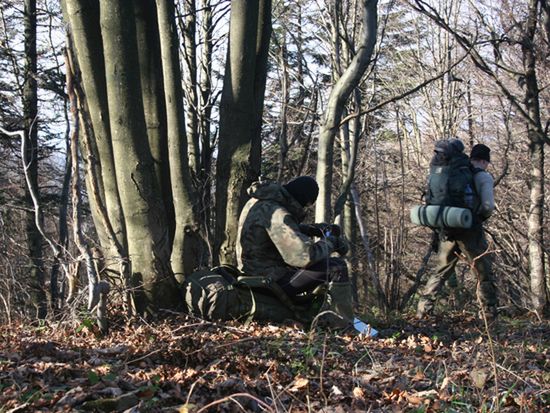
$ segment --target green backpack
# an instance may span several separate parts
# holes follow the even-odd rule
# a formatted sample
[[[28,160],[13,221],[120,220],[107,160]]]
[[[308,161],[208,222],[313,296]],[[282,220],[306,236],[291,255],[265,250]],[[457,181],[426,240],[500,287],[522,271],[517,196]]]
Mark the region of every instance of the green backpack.
[[[224,265],[208,270],[198,271],[189,276],[183,285],[185,303],[188,311],[193,314],[207,320],[240,320],[244,321],[259,320],[267,320],[277,322],[283,322],[287,320],[296,320],[302,322],[309,323],[319,311],[324,297],[312,294],[302,298],[302,302],[297,303],[289,298],[280,287],[268,277],[243,275],[237,268],[228,265]]]
[[[461,142],[455,139],[437,141],[435,153],[430,164],[430,173],[428,179],[428,186],[426,194],[426,203],[429,205],[435,205],[473,209],[476,200],[475,187],[473,180],[474,174],[478,171],[471,167],[468,156],[463,151],[464,147]]]

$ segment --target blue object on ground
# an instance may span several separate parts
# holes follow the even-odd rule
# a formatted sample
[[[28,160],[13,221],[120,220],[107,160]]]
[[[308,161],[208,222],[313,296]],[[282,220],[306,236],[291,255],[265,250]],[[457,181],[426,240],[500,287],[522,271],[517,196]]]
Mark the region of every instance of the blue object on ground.
[[[375,337],[377,336],[379,332],[371,326],[370,325],[365,323],[359,319],[358,318],[354,318],[353,325],[354,323],[354,327],[359,333],[364,334],[370,337]]]

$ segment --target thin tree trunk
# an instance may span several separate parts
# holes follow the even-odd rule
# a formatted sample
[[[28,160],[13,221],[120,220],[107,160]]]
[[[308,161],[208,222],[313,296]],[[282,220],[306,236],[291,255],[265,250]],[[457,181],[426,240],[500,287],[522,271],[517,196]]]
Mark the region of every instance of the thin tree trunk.
[[[71,190],[74,240],[82,258],[84,260],[88,282],[88,309],[90,312],[99,300],[99,293],[98,288],[99,276],[97,268],[94,264],[92,254],[89,245],[86,241],[82,229],[81,204],[81,191],[78,156],[79,118],[77,100],[74,88],[72,70],[67,71],[67,83],[66,87],[71,107],[72,126],[70,136],[70,148],[72,171],[72,179]]]
[[[537,19],[538,0],[529,0],[529,16],[522,46],[523,59],[525,70],[525,85],[526,89],[525,104],[528,113],[533,122],[527,123],[529,142],[529,152],[531,163],[530,186],[530,205],[528,221],[528,242],[531,291],[534,310],[541,316],[548,304],[546,288],[544,253],[543,247],[544,243],[544,235],[543,218],[545,187],[544,164],[544,132],[540,117],[539,88],[536,73],[536,59],[534,47],[534,42]]]
[[[196,0],[183,0],[184,7],[183,12],[184,17],[179,18],[183,41],[184,77],[184,87],[188,108],[186,112],[187,126],[187,146],[189,167],[194,177],[198,175],[200,164],[199,130],[198,119],[197,70],[196,18]]]
[[[199,265],[200,251],[200,246],[199,226],[195,217],[194,202],[190,171],[187,154],[188,147],[186,138],[185,121],[185,114],[183,104],[183,92],[181,86],[181,74],[178,56],[178,40],[175,22],[175,14],[174,5],[171,0],[157,0],[157,9],[159,26],[164,85],[164,92],[167,114],[168,142],[170,170],[174,207],[177,212],[176,217],[176,230],[172,247],[171,264],[178,282],[183,282],[186,275],[190,275]]]
[[[282,101],[281,113],[280,118],[281,128],[279,136],[279,162],[277,176],[277,180],[280,182],[283,176],[289,149],[288,140],[288,115],[289,95],[290,81],[288,71],[288,54],[286,48],[286,33],[283,33],[282,40],[280,47],[280,64],[282,67],[282,72],[281,79],[282,83],[281,87],[282,95],[281,99]]]
[[[34,190],[39,198],[38,175],[38,121],[37,116],[38,112],[37,83],[36,78],[37,74],[36,17],[36,0],[25,0],[24,7],[24,14],[25,36],[24,42],[25,54],[25,72],[23,89],[24,137],[26,141],[24,156],[24,166],[27,170],[32,188],[25,186],[25,203],[29,209],[26,215],[26,226],[27,242],[29,253],[29,262],[33,301],[37,311],[37,317],[42,320],[47,314],[47,301],[44,286],[44,273],[42,255],[42,239],[35,222],[35,216],[30,191]],[[37,218],[42,221],[42,215]]]
[[[93,216],[96,227],[102,229],[110,250],[115,255],[106,257],[103,251],[96,255],[100,256],[105,267],[113,271],[119,270],[121,286],[124,290],[123,299],[126,312],[130,315],[135,314],[135,309],[132,304],[130,288],[130,268],[125,248],[119,242],[109,217],[107,207],[101,199],[101,177],[95,167],[94,154],[97,154],[97,146],[92,138],[93,130],[88,116],[89,112],[85,103],[84,94],[80,85],[75,81],[76,77],[75,63],[71,53],[66,50],[65,57],[66,77],[67,89],[71,88],[72,98],[76,99],[76,111],[78,115],[78,125],[80,133],[79,145],[81,152],[86,158],[84,164],[86,168],[86,184],[89,201],[96,211]],[[77,280],[74,275],[68,274],[69,282],[69,296],[66,300],[71,301],[75,290],[74,286]],[[111,261],[112,257],[119,258]],[[70,156],[71,162],[74,156]]]
[[[200,209],[199,213],[204,232],[208,239],[211,234],[211,211],[212,207],[211,184],[210,174],[212,159],[211,126],[212,100],[213,100],[212,79],[213,22],[213,15],[210,0],[202,0],[201,4],[202,14],[201,29],[202,51],[200,62],[200,90],[199,99],[200,107],[199,124],[201,144],[200,161],[200,169],[198,177],[198,189],[200,201]]]
[[[261,146],[262,138],[261,134],[263,121],[263,113],[266,83],[267,79],[269,52],[269,47],[272,30],[272,24],[271,20],[272,10],[272,0],[259,0],[259,6],[258,25],[256,39],[256,55],[254,85],[254,89],[255,129],[253,135],[251,155],[251,175],[252,180],[259,178],[261,168]],[[241,208],[245,200],[243,198]]]
[[[337,133],[345,104],[351,93],[358,84],[368,66],[376,42],[377,22],[377,0],[364,0],[363,5],[364,12],[363,25],[363,37],[357,53],[348,67],[336,83],[331,92],[324,121],[320,128],[317,171],[316,175],[320,190],[318,199],[316,203],[316,222],[329,222],[331,217],[331,210],[330,206],[333,165],[333,153],[334,139]]]
[[[70,184],[72,173],[72,158],[70,154],[70,123],[67,111],[66,104],[65,105],[65,119],[67,123],[66,134],[65,138],[66,142],[65,171],[63,179],[63,183],[60,196],[60,202],[58,210],[59,218],[59,223],[58,227],[59,233],[59,244],[61,249],[66,250],[68,245],[68,225],[67,218],[69,198]],[[50,274],[50,287],[51,301],[54,311],[61,307],[61,302],[57,302],[63,297],[60,297],[58,286],[58,277],[60,265],[60,260],[57,256],[54,260]]]

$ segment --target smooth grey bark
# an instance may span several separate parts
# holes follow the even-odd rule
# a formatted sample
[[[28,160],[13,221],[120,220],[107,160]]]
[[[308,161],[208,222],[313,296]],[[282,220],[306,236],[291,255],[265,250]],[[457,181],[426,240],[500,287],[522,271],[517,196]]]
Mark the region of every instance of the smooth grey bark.
[[[541,122],[539,94],[539,86],[536,71],[536,65],[535,36],[538,17],[538,6],[539,0],[530,0],[528,17],[524,31],[525,35],[521,44],[525,74],[525,97],[524,104],[531,120],[527,125],[527,130],[529,141],[529,154],[531,162],[530,181],[530,204],[528,220],[528,244],[530,271],[530,280],[533,308],[541,316],[548,305],[546,286],[544,252],[544,237],[543,216],[545,189],[544,162],[545,132]]]
[[[271,30],[271,0],[252,1],[234,0],[231,3],[231,13],[228,54],[226,64],[223,90],[220,105],[220,124],[219,153],[216,168],[217,181],[216,190],[216,237],[219,260],[223,263],[235,263],[235,245],[239,213],[244,203],[246,190],[252,181],[258,177],[260,171],[261,141],[261,125],[267,68],[268,47]]]
[[[171,240],[175,231],[176,223],[171,190],[166,123],[166,113],[164,97],[164,90],[158,21],[155,0],[133,0],[136,18],[136,33],[138,48],[140,75],[143,104],[149,144],[154,162],[156,179],[161,192],[166,214],[170,236]]]
[[[114,278],[115,283],[120,284],[123,289],[122,293],[124,310],[130,315],[135,314],[135,308],[132,301],[132,291],[130,284],[130,263],[128,262],[126,250],[118,243],[116,235],[111,224],[106,206],[101,200],[100,191],[100,178],[91,166],[93,162],[89,159],[85,163],[86,167],[86,184],[89,203],[95,206],[96,213],[92,212],[97,232],[97,226],[104,229],[104,234],[112,250],[116,252],[117,262],[107,260],[112,257],[106,257],[103,250],[96,248],[86,248],[88,253],[86,266],[89,273],[92,268],[89,264],[93,264],[95,273],[99,275],[99,267],[113,271],[118,271],[120,278]],[[92,157],[93,153],[98,154],[93,138],[93,131],[83,92],[79,83],[74,81],[75,65],[72,54],[66,50],[66,78],[67,90],[71,89],[73,94],[69,94],[73,100],[78,119],[74,129],[78,128],[79,132],[77,138],[81,153],[88,158]],[[107,322],[105,316],[105,301],[111,285],[106,281],[100,281],[89,287],[89,310],[99,299],[98,318],[98,324],[102,332],[107,329]],[[75,295],[78,278],[72,273],[66,272],[69,290],[67,301],[71,302]],[[71,158],[78,159],[78,154],[71,154],[76,148],[70,147]],[[73,218],[73,226],[79,226],[78,219]],[[73,195],[73,200],[79,201],[79,198]],[[88,282],[94,278],[89,276]],[[94,262],[89,262],[91,257]],[[72,167],[77,168],[73,163]]]
[[[85,161],[90,172],[96,177],[98,186],[95,198],[90,200],[96,227],[107,263],[126,260],[127,245],[123,214],[118,191],[118,184],[116,179],[110,128],[102,42],[99,20],[99,3],[83,0],[64,0],[64,17],[69,23],[73,49],[77,60],[82,86],[84,90],[86,107],[93,127],[93,136],[86,148]],[[101,205],[105,205],[112,230],[105,228],[100,211]],[[110,233],[114,234],[115,239],[111,239]]]
[[[178,39],[175,21],[175,11],[173,2],[169,0],[157,0],[157,4],[164,86],[164,93],[167,117],[168,141],[168,148],[173,201],[176,212],[176,229],[172,246],[171,264],[177,280],[181,282],[197,268],[199,263],[201,242],[200,243],[199,228],[195,214],[194,198],[187,152],[188,147],[185,126],[185,114],[183,104],[183,93],[181,85],[181,73],[178,54]]]
[[[316,205],[315,222],[329,222],[331,217],[331,192],[333,168],[333,150],[335,136],[340,126],[340,122],[345,105],[353,89],[357,86],[370,62],[376,41],[377,33],[377,0],[364,0],[363,5],[363,17],[362,38],[356,54],[350,64],[343,73],[334,86],[330,95],[324,120],[320,128],[317,169],[316,176],[320,190]]]
[[[135,301],[138,313],[154,313],[160,307],[175,307],[179,304],[178,291],[169,264],[170,249],[168,232],[162,200],[156,183],[153,160],[148,143],[141,91],[134,16],[134,11],[131,2],[123,1],[100,0],[100,21],[103,46],[109,115],[115,170],[125,221],[128,244],[128,251],[131,264],[131,279],[133,286],[137,288]]]
[[[189,167],[194,176],[198,176],[200,167],[199,122],[198,112],[199,114],[197,87],[197,68],[196,17],[197,9],[195,0],[183,0],[183,15],[178,18],[183,40],[184,80],[184,90],[188,108],[186,112],[187,126],[186,130],[187,134],[188,155]]]
[[[202,42],[202,51],[199,64],[200,82],[199,105],[200,109],[199,128],[201,144],[200,161],[200,168],[198,178],[198,194],[200,202],[200,219],[205,235],[210,235],[211,227],[212,182],[210,177],[210,173],[212,164],[212,153],[211,118],[214,96],[212,88],[212,67],[213,45],[213,16],[211,4],[211,0],[201,0],[202,18],[200,31]]]
[[[26,227],[27,243],[29,254],[29,264],[32,295],[38,318],[43,319],[47,314],[47,302],[44,283],[44,273],[42,253],[42,238],[35,222],[35,214],[30,191],[34,191],[39,198],[38,179],[38,120],[37,69],[37,51],[36,38],[37,30],[36,7],[36,0],[24,0],[24,40],[25,60],[23,94],[23,116],[25,147],[26,149],[23,154],[23,163],[30,181],[25,187],[25,203],[28,209],[26,213]],[[38,216],[38,220],[42,221],[42,216]]]

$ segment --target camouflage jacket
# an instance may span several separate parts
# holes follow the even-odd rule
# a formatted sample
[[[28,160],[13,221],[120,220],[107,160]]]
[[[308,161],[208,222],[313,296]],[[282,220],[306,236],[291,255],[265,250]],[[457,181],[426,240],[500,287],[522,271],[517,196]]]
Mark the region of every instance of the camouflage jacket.
[[[295,272],[297,268],[304,268],[329,257],[334,250],[333,240],[323,239],[316,242],[310,237],[300,231],[299,224],[305,216],[305,212],[301,205],[279,184],[274,182],[254,182],[247,191],[251,198],[246,204],[240,216],[236,247],[238,268],[246,274],[270,276],[276,281],[290,272]]]

